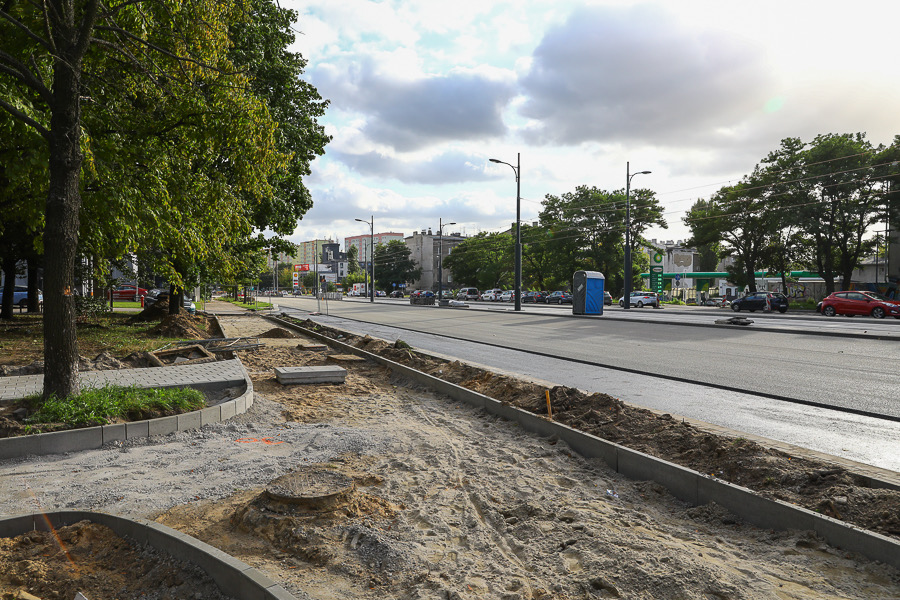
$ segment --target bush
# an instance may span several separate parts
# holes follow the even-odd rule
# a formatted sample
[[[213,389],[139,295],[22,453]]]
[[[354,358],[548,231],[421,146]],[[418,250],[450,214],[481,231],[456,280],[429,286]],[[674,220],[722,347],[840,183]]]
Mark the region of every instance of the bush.
[[[95,320],[105,314],[112,312],[112,309],[107,300],[94,296],[75,296],[75,302],[76,316],[80,319],[90,319]]]

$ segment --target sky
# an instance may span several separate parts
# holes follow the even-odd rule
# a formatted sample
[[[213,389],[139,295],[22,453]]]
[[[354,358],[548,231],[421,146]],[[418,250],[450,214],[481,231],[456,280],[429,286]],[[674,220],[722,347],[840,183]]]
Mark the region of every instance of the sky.
[[[331,103],[321,123],[333,138],[305,181],[315,202],[290,239],[295,242],[326,237],[342,242],[344,237],[369,233],[369,226],[354,219],[374,220],[375,232],[410,233],[454,222],[443,231],[475,234],[506,229],[517,219],[515,169],[488,161],[492,157],[515,166],[521,154],[521,221],[536,221],[546,194],[559,195],[585,185],[611,191],[625,188],[627,172],[652,171],[632,178],[632,187],[653,189],[663,206],[669,229],[651,228],[646,237],[676,241],[690,236],[681,219],[692,204],[747,174],[787,136],[810,141],[818,134],[865,132],[872,143],[889,145],[900,132],[900,83],[895,36],[900,10],[897,0],[816,0],[619,1],[363,0],[279,0],[298,14],[294,47],[308,62],[304,77]]]

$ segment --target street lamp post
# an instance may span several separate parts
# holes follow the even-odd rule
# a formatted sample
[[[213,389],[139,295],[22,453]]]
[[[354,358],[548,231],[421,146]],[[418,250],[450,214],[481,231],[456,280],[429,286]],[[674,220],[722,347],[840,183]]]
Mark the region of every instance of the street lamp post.
[[[439,218],[439,246],[438,269],[438,306],[443,305],[442,286],[442,230],[444,226],[453,225],[457,224],[454,222],[443,224],[441,218]]]
[[[370,254],[371,258],[370,269],[370,283],[369,290],[370,302],[374,303],[375,292],[374,291],[374,215],[372,214],[370,222],[363,219],[354,219],[357,221],[366,223],[370,225]]]
[[[515,264],[515,304],[514,311],[521,311],[521,264],[520,207],[520,174],[521,170],[520,161],[520,153],[517,153],[517,167],[500,160],[491,158],[490,162],[509,165],[513,169],[517,185],[516,212],[517,210],[516,227]]]
[[[630,309],[630,299],[632,283],[631,229],[630,204],[630,186],[632,178],[636,175],[641,174],[650,174],[652,171],[642,171],[632,174],[630,172],[630,163],[626,161],[626,219],[625,242],[625,263],[624,284],[623,309]]]

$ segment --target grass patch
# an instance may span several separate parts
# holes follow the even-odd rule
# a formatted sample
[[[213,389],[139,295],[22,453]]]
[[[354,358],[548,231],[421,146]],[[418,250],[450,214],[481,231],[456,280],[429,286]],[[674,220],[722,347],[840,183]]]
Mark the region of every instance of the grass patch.
[[[154,350],[169,342],[179,341],[183,338],[163,337],[148,332],[157,323],[130,323],[131,313],[106,313],[88,322],[78,323],[76,331],[80,355],[93,357],[101,352],[106,351],[117,356],[123,356],[131,353]],[[36,360],[43,360],[43,328],[42,315],[33,315],[25,314],[8,321],[0,320],[0,364],[28,364]]]
[[[134,308],[141,309],[142,307],[140,300],[136,302],[134,301],[113,301],[113,308]]]
[[[40,424],[63,423],[73,427],[81,427],[107,424],[114,420],[138,420],[164,413],[180,413],[201,409],[205,404],[205,399],[202,393],[192,388],[166,388],[162,389],[113,386],[107,386],[100,388],[85,389],[75,396],[62,400],[52,396],[44,402],[39,396],[32,396],[26,400],[37,411],[27,418],[25,422],[40,431]]]
[[[222,298],[222,300],[229,302],[239,307],[247,309],[267,309],[272,307],[272,303],[262,302],[241,302],[233,299],[227,298]]]

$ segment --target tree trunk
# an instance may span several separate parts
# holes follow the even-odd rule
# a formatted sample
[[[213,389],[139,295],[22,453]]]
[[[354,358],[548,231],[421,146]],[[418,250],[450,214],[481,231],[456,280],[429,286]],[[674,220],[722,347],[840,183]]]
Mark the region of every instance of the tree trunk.
[[[2,307],[0,307],[0,319],[10,320],[13,318],[14,296],[16,272],[16,259],[11,252],[2,259],[2,268],[4,276],[4,283],[2,295]]]
[[[28,294],[27,307],[28,313],[36,313],[40,312],[40,303],[38,299],[38,274],[37,259],[33,257],[28,259],[27,282]]]
[[[756,283],[755,278],[755,266],[753,262],[745,259],[746,274],[748,279],[748,288],[749,292],[753,293],[757,291]]]
[[[79,181],[82,158],[80,147],[80,57],[69,58],[73,53],[71,47],[61,49],[61,57],[55,60],[51,106],[51,124],[49,138],[49,188],[46,205],[46,223],[44,237],[45,259],[45,274],[44,353],[45,365],[43,394],[45,398],[54,395],[60,398],[66,398],[78,392],[78,351],[75,322],[76,317],[73,292],[75,259],[78,245],[79,217],[81,202]]]
[[[168,314],[173,315],[179,313],[181,306],[180,294],[181,294],[180,290],[174,285],[170,284],[169,295],[169,307]]]

